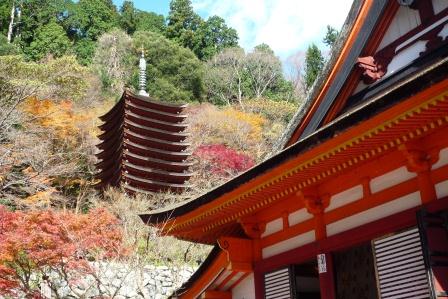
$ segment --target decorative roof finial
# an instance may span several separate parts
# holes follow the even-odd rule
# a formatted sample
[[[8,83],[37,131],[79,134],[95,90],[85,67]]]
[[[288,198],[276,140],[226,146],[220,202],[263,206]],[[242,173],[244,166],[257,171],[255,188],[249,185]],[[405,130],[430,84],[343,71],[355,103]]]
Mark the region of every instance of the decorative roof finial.
[[[146,91],[146,62],[144,54],[144,50],[142,46],[141,53],[141,57],[139,63],[139,87],[140,89],[138,93],[139,95],[148,96],[148,94]]]

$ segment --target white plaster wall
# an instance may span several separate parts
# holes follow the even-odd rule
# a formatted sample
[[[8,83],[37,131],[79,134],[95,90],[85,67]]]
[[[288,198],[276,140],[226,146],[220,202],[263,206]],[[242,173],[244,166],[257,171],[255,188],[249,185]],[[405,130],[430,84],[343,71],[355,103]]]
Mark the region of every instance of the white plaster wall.
[[[448,34],[448,24],[445,24],[441,31],[439,32],[438,36],[440,36],[444,41],[447,38]],[[448,4],[448,1],[447,2]]]
[[[312,218],[313,217],[310,213],[309,214],[305,208],[303,208],[289,214],[288,217],[288,221],[290,226],[303,222]]]
[[[232,289],[232,299],[255,299],[255,290],[254,275],[250,274],[236,286]]]
[[[406,167],[403,166],[394,170],[377,177],[373,178],[370,182],[370,186],[372,193],[375,193],[393,186],[406,181],[415,177],[416,177],[416,174],[408,171]]]
[[[218,275],[220,275],[217,279],[211,280],[214,282],[211,285],[211,286],[213,289],[220,285],[232,272],[233,271],[229,270],[226,269],[219,273]]]
[[[439,159],[436,163],[432,165],[432,170],[437,169],[443,166],[448,164],[448,148],[443,148],[439,153]]]
[[[421,200],[420,193],[421,192],[417,191],[394,200],[351,216],[327,225],[327,235],[330,236],[346,231],[351,229],[374,221],[394,214],[417,206],[421,205]]]
[[[435,14],[437,14],[441,12],[443,10],[447,8],[448,8],[448,1],[446,0],[432,0],[433,4],[433,6]]]
[[[262,249],[262,258],[268,258],[275,255],[282,253],[295,248],[308,244],[315,241],[315,234],[314,230],[307,232],[288,239]]]
[[[276,232],[281,231],[283,228],[283,220],[282,218],[278,218],[274,220],[267,223],[266,222],[266,227],[264,232],[261,236],[262,238],[272,234]]]
[[[448,180],[444,181],[443,181],[435,185],[436,192],[437,198],[438,199],[445,198],[443,197],[448,197]]]
[[[400,6],[391,24],[387,30],[379,46],[379,50],[383,48],[398,38],[402,36],[419,25],[421,24],[421,22],[418,11],[409,8],[405,6]]]
[[[397,54],[392,60],[388,66],[386,76],[392,75],[394,73],[407,65],[416,59],[420,57],[420,53],[425,51],[426,47],[427,41],[418,41],[408,47]]]
[[[363,196],[363,189],[362,185],[358,185],[358,186],[353,187],[336,194],[331,197],[330,203],[326,210],[325,211],[327,212],[348,204],[357,200],[361,199]]]
[[[243,272],[238,272],[226,283],[222,290],[224,291],[228,291],[230,287],[238,281],[245,273]]]

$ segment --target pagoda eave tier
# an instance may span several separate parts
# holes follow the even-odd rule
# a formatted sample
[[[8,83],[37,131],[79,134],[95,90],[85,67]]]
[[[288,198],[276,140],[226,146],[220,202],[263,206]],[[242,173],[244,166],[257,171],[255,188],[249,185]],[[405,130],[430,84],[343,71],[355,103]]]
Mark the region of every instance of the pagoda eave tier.
[[[128,174],[126,174],[123,179],[126,185],[124,187],[126,188],[127,185],[145,191],[150,191],[155,192],[167,190],[182,191],[186,188],[191,187],[191,186],[184,184],[167,183],[165,182],[147,179],[146,179]]]
[[[192,153],[188,151],[184,151],[180,152],[163,150],[151,147],[144,146],[127,140],[126,143],[126,147],[128,151],[140,156],[144,157],[153,158],[161,160],[165,160],[169,162],[181,162],[187,159]]]
[[[186,161],[192,155],[187,149],[190,144],[185,141],[189,135],[184,132],[188,125],[184,122],[187,116],[183,112],[187,105],[171,104],[156,101],[148,97],[138,96],[126,91],[118,103],[107,113],[99,118],[104,122],[99,128],[104,132],[97,137],[102,141],[96,147],[102,151],[95,156],[100,160],[95,166],[99,170],[95,176],[100,181],[96,186],[103,189],[109,185],[116,186],[121,183],[126,190],[131,193],[148,193],[169,190],[180,192],[189,187],[186,183],[192,175],[187,169],[194,164]]]
[[[133,164],[145,167],[149,167],[158,169],[162,169],[166,171],[177,172],[182,172],[186,171],[189,167],[193,166],[193,162],[174,162],[148,157],[141,156],[130,152],[126,150],[123,154],[123,161],[134,163]]]
[[[180,123],[172,123],[154,119],[142,116],[138,114],[136,114],[130,111],[126,111],[126,119],[127,119],[141,125],[149,127],[155,128],[166,131],[175,132],[183,132],[188,126],[188,124],[184,122]]]
[[[163,150],[170,151],[183,151],[187,149],[191,144],[184,142],[177,142],[167,141],[162,139],[150,137],[146,135],[135,133],[129,129],[125,129],[124,132],[125,144],[129,140],[135,143],[143,145],[150,147],[159,148]]]
[[[126,119],[125,124],[125,128],[126,128],[140,134],[151,135],[157,138],[174,142],[180,142],[186,139],[189,135],[190,134],[167,131],[160,129],[152,128],[148,126],[142,125]]]
[[[125,109],[134,113],[135,114],[143,116],[148,118],[152,118],[158,120],[166,122],[178,123],[184,121],[187,117],[187,115],[183,114],[176,114],[163,112],[148,108],[138,105],[130,101],[126,101]]]

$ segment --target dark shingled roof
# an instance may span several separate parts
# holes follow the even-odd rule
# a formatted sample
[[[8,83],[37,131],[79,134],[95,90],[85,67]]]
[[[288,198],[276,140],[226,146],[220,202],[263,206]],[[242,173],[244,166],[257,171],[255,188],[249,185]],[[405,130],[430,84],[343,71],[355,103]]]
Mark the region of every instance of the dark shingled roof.
[[[305,100],[291,120],[282,136],[274,147],[272,153],[272,155],[284,148],[290,140],[298,127],[310,109],[316,98],[319,94],[334,67],[351,32],[364,2],[363,0],[355,0],[337,39],[332,48],[329,59],[324,68],[314,83]],[[327,112],[354,66],[370,35],[388,0],[375,0],[363,25],[360,32],[359,37],[355,42],[337,77],[332,84],[319,108],[316,112],[316,116],[307,127],[302,135],[299,139],[314,132],[320,124],[321,120]]]
[[[369,90],[369,98],[364,98],[353,104],[352,108],[330,123],[320,128],[315,132],[301,139],[293,145],[281,151],[275,155],[238,176],[197,198],[143,214],[139,215],[145,223],[157,224],[178,217],[196,209],[235,189],[260,175],[297,156],[322,143],[353,126],[376,115],[413,95],[446,78],[448,71],[448,47],[445,46],[427,56],[419,58],[407,67],[397,72]]]

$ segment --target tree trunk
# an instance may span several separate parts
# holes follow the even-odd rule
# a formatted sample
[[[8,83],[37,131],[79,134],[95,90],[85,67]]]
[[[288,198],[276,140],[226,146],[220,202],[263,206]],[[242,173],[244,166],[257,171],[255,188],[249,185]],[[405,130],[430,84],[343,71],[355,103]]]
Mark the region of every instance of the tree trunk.
[[[8,29],[7,38],[7,42],[10,43],[11,43],[13,30],[14,23],[15,11],[15,1],[12,2],[12,7],[10,17],[10,21]]]

